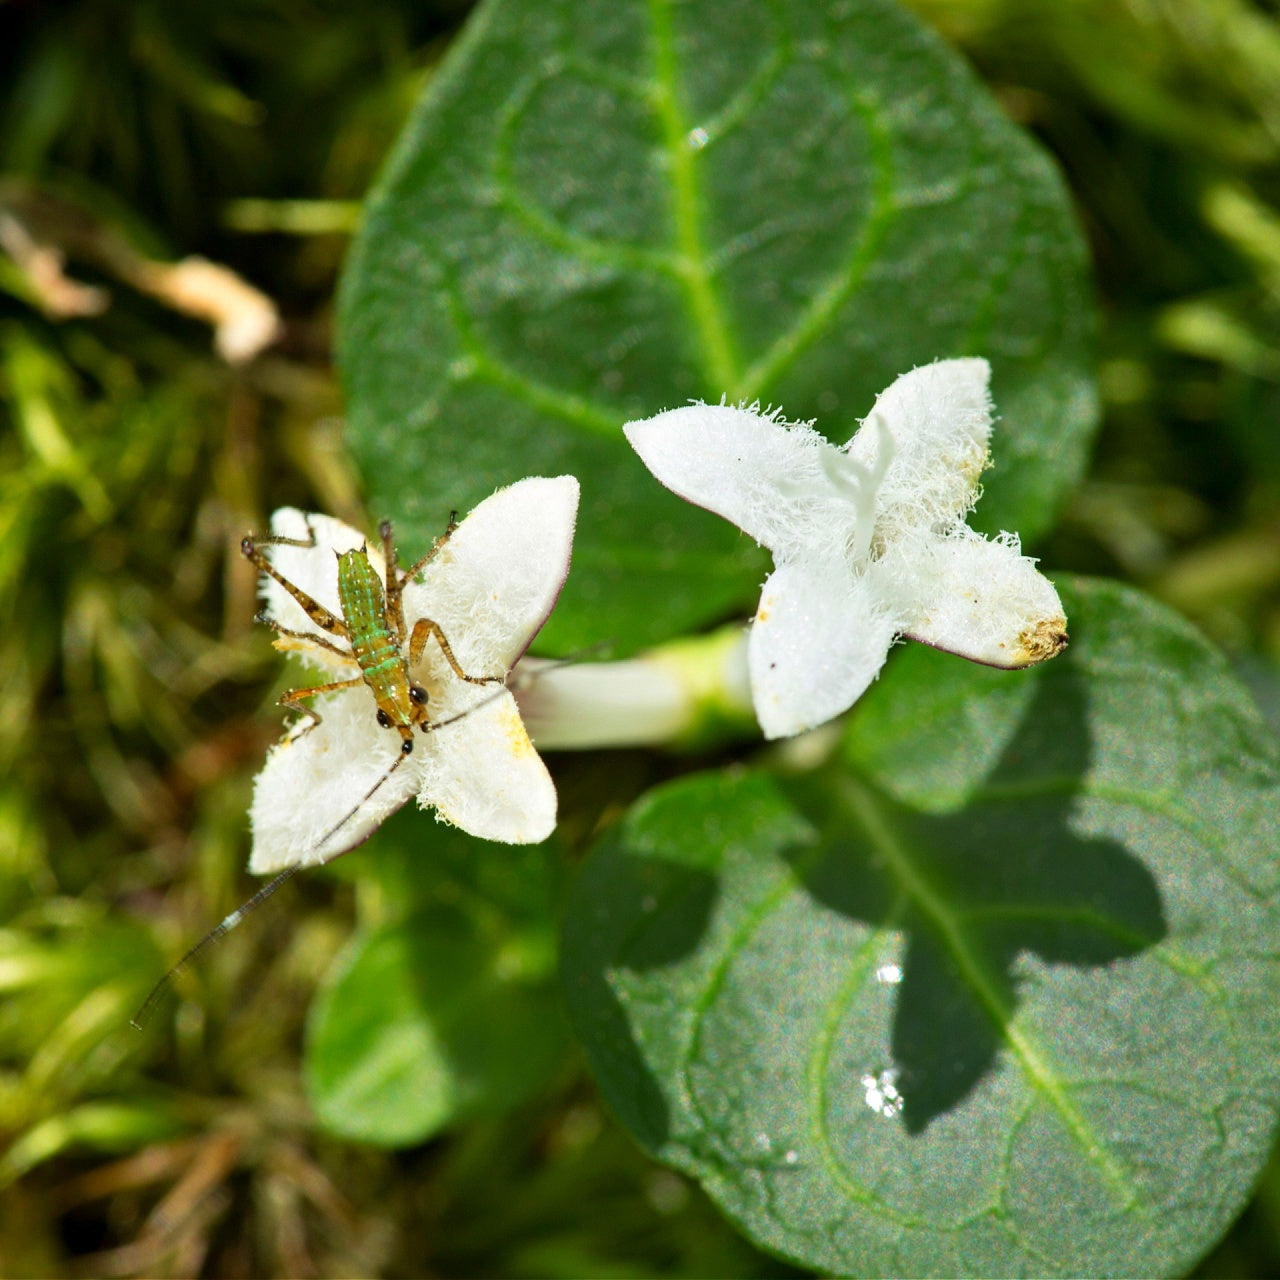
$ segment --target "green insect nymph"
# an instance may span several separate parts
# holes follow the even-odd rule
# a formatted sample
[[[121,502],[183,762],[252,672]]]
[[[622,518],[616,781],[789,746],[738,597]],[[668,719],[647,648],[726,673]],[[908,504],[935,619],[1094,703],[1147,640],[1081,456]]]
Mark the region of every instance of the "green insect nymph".
[[[412,728],[417,723],[426,728],[427,691],[411,681],[405,651],[379,577],[369,560],[365,548],[341,553],[338,557],[338,595],[353,655],[376,702],[378,723],[385,728],[395,727],[402,735],[402,751],[407,754],[413,750]]]
[[[410,678],[410,668],[419,663],[428,640],[434,638],[457,678],[477,685],[503,681],[501,676],[473,676],[462,670],[440,625],[428,618],[419,619],[408,636],[404,617],[403,590],[437,555],[457,526],[452,516],[447,529],[423,558],[406,571],[400,570],[389,520],[378,526],[386,565],[386,588],[364,546],[337,554],[339,618],[277,571],[261,548],[270,545],[315,547],[315,532],[308,527],[308,541],[277,536],[256,540],[247,536],[241,543],[242,552],[259,570],[272,578],[294,598],[317,628],[331,636],[292,630],[261,614],[258,618],[283,636],[321,646],[358,665],[361,675],[288,692],[278,702],[309,717],[313,729],[322,717],[305,702],[317,696],[365,683],[373,695],[379,725],[399,732],[405,756],[413,751],[413,727],[426,732],[437,726],[427,717],[428,692]],[[347,649],[334,642],[346,641]]]

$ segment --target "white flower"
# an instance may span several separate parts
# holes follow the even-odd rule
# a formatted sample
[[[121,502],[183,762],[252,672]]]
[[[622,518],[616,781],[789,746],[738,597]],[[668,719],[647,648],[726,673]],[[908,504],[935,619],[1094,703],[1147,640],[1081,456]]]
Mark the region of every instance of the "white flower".
[[[324,861],[356,845],[411,796],[472,835],[509,843],[541,842],[556,825],[556,796],[552,780],[526,733],[513,697],[502,683],[471,684],[456,676],[436,641],[429,638],[410,678],[428,693],[427,721],[453,721],[440,729],[412,734],[412,749],[405,755],[403,735],[379,724],[373,691],[363,682],[309,702],[323,719],[317,726],[304,716],[271,752],[255,784],[251,816],[254,840],[249,870],[260,875]],[[466,675],[504,679],[545,621],[567,576],[579,491],[576,478],[528,478],[486,498],[454,531],[416,580],[402,591],[407,637],[423,617],[436,621]],[[273,535],[316,543],[306,547],[259,543],[275,570],[339,618],[336,554],[365,546],[365,536],[335,519],[284,508],[272,516]],[[315,685],[360,676],[354,658],[322,645],[326,639],[344,651],[351,647],[322,630],[281,584],[263,575],[264,616],[279,628],[301,634],[277,638],[277,647],[296,652],[320,673]],[[369,539],[367,556],[385,584],[385,567],[378,540]],[[401,571],[411,567],[407,553],[401,552]]]
[[[985,664],[1015,669],[1052,657],[1066,644],[1066,622],[1057,593],[1010,533],[988,541],[963,522],[979,496],[978,478],[987,463],[992,416],[988,362],[974,358],[939,361],[901,376],[881,394],[856,436],[838,449],[806,424],[788,424],[778,414],[722,405],[694,404],[625,426],[627,438],[656,477],[679,495],[730,520],[772,551],[776,568],[765,584],[747,644],[752,700],[766,738],[792,736],[848,709],[878,674],[895,639],[909,637]]]

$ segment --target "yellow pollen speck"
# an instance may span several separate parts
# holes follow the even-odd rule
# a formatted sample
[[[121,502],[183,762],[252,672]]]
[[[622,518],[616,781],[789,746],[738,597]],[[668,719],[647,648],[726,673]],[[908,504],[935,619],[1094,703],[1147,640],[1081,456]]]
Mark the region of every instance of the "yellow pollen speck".
[[[512,753],[519,758],[535,755],[535,751],[513,699],[504,710],[504,726]]]

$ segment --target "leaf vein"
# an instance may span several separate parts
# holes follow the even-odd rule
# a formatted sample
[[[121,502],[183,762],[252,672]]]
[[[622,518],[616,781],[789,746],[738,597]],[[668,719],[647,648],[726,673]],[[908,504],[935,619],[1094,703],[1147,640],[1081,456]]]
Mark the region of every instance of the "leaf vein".
[[[442,281],[451,320],[467,358],[451,371],[453,382],[484,381],[498,387],[543,413],[608,438],[616,438],[620,433],[622,416],[601,407],[587,398],[544,383],[504,362],[485,345],[475,331],[462,299],[460,291],[450,272],[444,271]]]
[[[863,121],[867,132],[875,174],[872,184],[870,211],[853,241],[847,258],[822,289],[815,294],[806,309],[794,324],[776,338],[767,351],[747,368],[734,386],[733,398],[740,400],[758,397],[810,346],[827,331],[835,312],[856,294],[897,210],[894,198],[895,177],[888,132],[881,127],[875,104],[865,95],[854,94],[849,98],[854,111]]]
[[[1076,1108],[1062,1084],[1030,1038],[1014,1023],[1011,1013],[972,946],[960,918],[921,873],[911,855],[884,819],[870,792],[849,777],[841,788],[845,807],[883,859],[886,866],[923,920],[928,922],[1012,1054],[1036,1094],[1051,1107],[1097,1173],[1125,1209],[1134,1209],[1138,1197],[1126,1170],[1092,1133],[1084,1115]]]

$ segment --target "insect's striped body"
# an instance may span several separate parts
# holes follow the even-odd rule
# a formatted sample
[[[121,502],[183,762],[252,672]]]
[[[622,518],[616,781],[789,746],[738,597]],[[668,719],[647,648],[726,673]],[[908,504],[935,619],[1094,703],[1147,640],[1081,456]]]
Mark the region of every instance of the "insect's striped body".
[[[392,619],[388,615],[387,601],[381,580],[363,548],[342,553],[338,560],[338,595],[352,653],[381,713],[391,725],[409,732],[414,723],[424,718],[423,705],[414,700],[404,645]]]

